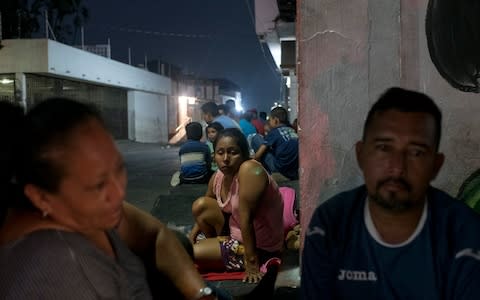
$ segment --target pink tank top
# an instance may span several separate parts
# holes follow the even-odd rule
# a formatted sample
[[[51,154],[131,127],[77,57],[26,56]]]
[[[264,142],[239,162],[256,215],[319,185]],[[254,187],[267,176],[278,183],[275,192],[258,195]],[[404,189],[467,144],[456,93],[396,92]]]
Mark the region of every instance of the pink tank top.
[[[256,247],[265,251],[274,252],[282,250],[284,241],[283,222],[283,200],[275,181],[268,175],[269,184],[262,196],[254,221],[254,227],[256,239]],[[214,192],[216,196],[217,202],[223,212],[231,214],[229,225],[231,238],[243,242],[240,226],[239,201],[239,185],[238,178],[235,176],[233,180],[225,202],[222,202],[221,195],[221,191],[224,174],[219,170],[215,173],[214,183]]]

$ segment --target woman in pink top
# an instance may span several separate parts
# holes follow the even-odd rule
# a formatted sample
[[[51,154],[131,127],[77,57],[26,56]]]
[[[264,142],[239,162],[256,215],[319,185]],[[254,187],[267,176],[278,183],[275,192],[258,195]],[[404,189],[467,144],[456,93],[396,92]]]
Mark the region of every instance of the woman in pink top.
[[[195,261],[202,268],[213,270],[245,271],[244,281],[254,283],[258,282],[264,274],[260,272],[260,265],[270,258],[278,256],[283,247],[283,201],[277,185],[260,163],[249,158],[248,142],[240,130],[232,128],[220,132],[214,146],[214,154],[219,170],[211,177],[206,195],[196,200],[191,207],[196,223],[190,235],[194,248]],[[199,232],[204,233],[207,238],[196,242]]]

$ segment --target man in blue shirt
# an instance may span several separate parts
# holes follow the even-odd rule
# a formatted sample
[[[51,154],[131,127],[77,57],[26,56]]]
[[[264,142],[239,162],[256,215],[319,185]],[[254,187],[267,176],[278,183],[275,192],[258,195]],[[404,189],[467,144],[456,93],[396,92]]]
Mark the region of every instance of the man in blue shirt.
[[[219,114],[218,107],[216,103],[212,102],[207,102],[202,105],[201,108],[203,114],[203,118],[206,123],[209,124],[213,122],[217,122],[221,124],[225,129],[228,128],[237,128],[241,130],[240,126],[239,125],[236,121],[229,117],[228,116]],[[227,109],[227,107],[224,108]]]
[[[288,119],[288,113],[286,109],[282,107],[276,107],[271,112],[268,122],[271,129],[263,140],[261,135],[256,135],[252,138],[251,145],[255,153],[254,158],[262,163],[270,173],[279,172],[284,176],[292,180],[298,179],[298,169],[299,165],[298,154],[298,136],[294,129],[290,126]]]
[[[431,99],[423,94],[398,88],[391,88],[385,92],[373,106],[368,114],[361,141],[356,143],[356,153],[359,166],[364,175],[365,185],[337,195],[320,205],[316,210],[306,231],[302,263],[301,293],[303,299],[480,299],[480,216],[461,202],[430,186],[443,164],[444,156],[438,152],[441,133],[441,112]]]

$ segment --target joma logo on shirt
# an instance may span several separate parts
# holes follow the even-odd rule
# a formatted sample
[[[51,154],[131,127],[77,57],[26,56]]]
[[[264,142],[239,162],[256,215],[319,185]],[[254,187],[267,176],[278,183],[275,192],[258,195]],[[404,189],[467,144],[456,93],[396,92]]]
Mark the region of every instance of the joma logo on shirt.
[[[346,270],[340,269],[339,272],[338,276],[338,280],[359,281],[377,281],[377,277],[374,271],[366,271]]]

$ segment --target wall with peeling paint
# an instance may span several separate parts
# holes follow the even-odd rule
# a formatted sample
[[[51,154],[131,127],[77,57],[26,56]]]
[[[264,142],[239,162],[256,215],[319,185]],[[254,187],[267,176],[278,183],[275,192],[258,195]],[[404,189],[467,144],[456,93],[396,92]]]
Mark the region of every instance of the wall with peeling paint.
[[[443,111],[444,117],[441,150],[446,156],[446,162],[434,185],[455,195],[464,179],[480,166],[480,96],[476,94],[467,94],[454,89],[438,74],[429,57],[424,26],[428,0],[359,0],[355,1],[339,0],[304,0],[297,2],[297,26],[299,99],[301,199],[302,223],[307,224],[315,207],[336,193],[364,183],[354,155],[354,143],[361,138],[363,123],[370,106],[386,88],[393,86],[400,86],[421,91],[433,97]]]

